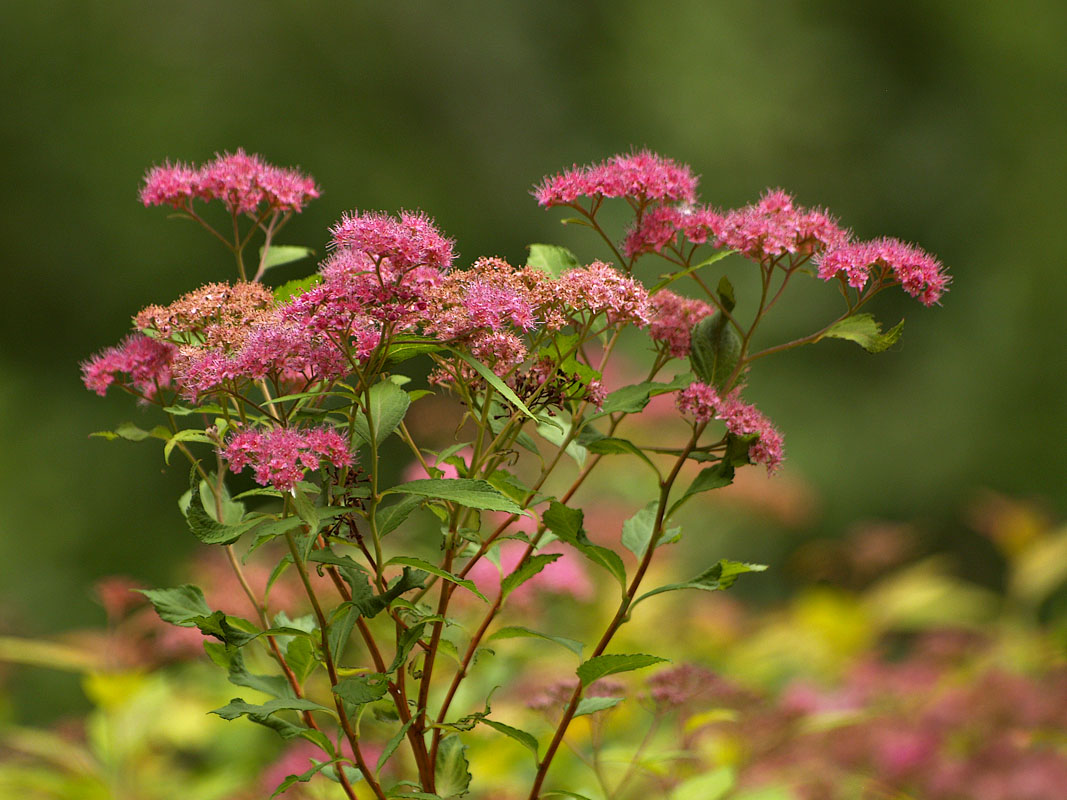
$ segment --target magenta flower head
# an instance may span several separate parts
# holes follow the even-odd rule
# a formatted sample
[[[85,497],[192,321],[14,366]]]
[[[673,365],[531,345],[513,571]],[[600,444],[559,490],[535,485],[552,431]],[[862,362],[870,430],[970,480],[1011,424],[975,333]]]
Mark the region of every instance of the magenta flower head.
[[[604,313],[610,323],[630,322],[640,327],[647,325],[651,319],[652,311],[647,291],[641,283],[605,263],[597,261],[586,267],[573,268],[563,273],[557,281],[558,296],[565,304],[578,313],[588,311],[594,314]]]
[[[795,205],[793,197],[780,189],[767,190],[758,203],[725,213],[716,232],[718,246],[731,248],[756,261],[763,262],[771,261],[786,254],[806,256],[848,241],[849,233],[837,225],[837,221],[821,209],[811,209]]]
[[[450,268],[454,257],[452,240],[443,236],[430,218],[420,212],[401,211],[398,219],[380,212],[348,213],[331,230],[332,239],[331,246],[366,253],[376,264],[386,260],[393,271],[404,273],[416,267],[428,267],[439,272],[445,272]]]
[[[891,238],[884,238],[872,241],[845,243],[827,250],[817,260],[819,279],[828,280],[839,274],[843,275],[850,286],[861,290],[870,278],[899,284],[906,292],[927,306],[937,303],[949,284],[950,277],[939,260],[919,248]]]
[[[608,198],[627,197],[636,199],[691,203],[695,201],[695,192],[698,180],[689,167],[646,150],[635,153],[615,155],[603,162],[585,167],[574,166],[571,170],[544,179],[533,193],[541,207],[572,204],[580,197]]]
[[[320,191],[312,178],[293,168],[281,168],[268,164],[259,156],[246,154],[241,148],[235,154],[224,153],[199,168],[179,163],[167,162],[148,171],[139,196],[144,205],[170,205],[176,208],[188,207],[193,199],[221,200],[229,211],[258,217],[264,206],[270,210],[298,212],[311,200],[319,197]]]
[[[757,435],[758,439],[749,447],[749,458],[752,463],[765,465],[768,473],[773,474],[784,459],[783,437],[764,414],[753,406],[743,402],[737,389],[724,398],[713,387],[700,382],[695,382],[678,394],[676,402],[680,412],[704,424],[714,419],[722,420],[729,432],[740,437]]]
[[[121,376],[127,376],[127,383],[146,399],[154,398],[158,391],[172,386],[171,366],[178,349],[171,343],[139,334],[135,334],[128,337],[118,345],[105,349],[82,364],[82,374],[84,386],[101,396],[105,395],[108,388]]]
[[[232,472],[239,473],[249,466],[253,467],[255,481],[261,485],[271,485],[283,492],[292,491],[308,469],[317,469],[324,460],[338,467],[349,466],[354,462],[345,438],[331,428],[276,428],[265,432],[248,429],[232,435],[220,453],[228,462]]]
[[[655,341],[664,343],[671,356],[681,359],[689,355],[691,344],[691,330],[696,323],[713,313],[715,309],[701,300],[682,297],[668,290],[661,290],[651,298],[653,312],[649,332],[650,337]]]

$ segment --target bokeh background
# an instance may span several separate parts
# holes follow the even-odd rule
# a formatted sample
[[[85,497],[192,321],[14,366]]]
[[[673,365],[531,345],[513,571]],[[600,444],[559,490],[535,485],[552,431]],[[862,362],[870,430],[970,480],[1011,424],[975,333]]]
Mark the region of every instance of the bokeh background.
[[[125,336],[131,314],[147,302],[164,302],[206,281],[231,278],[227,255],[197,228],[140,206],[135,195],[145,168],[168,158],[199,162],[237,146],[312,173],[325,194],[287,228],[284,242],[322,248],[328,227],[347,209],[422,208],[456,241],[464,263],[489,253],[522,262],[529,242],[566,243],[588,261],[604,252],[536,206],[528,191],[545,173],[642,146],[691,164],[702,177],[702,199],[725,208],[751,202],[768,186],[785,186],[804,204],[826,206],[863,237],[890,235],[919,243],[942,258],[955,278],[941,308],[925,309],[899,292],[880,298],[874,313],[890,324],[907,317],[902,343],[876,358],[844,342],[828,342],[763,366],[749,394],[787,435],[787,485],[801,485],[815,508],[792,526],[751,520],[708,529],[703,545],[717,557],[768,560],[777,571],[751,582],[753,594],[780,595],[819,573],[793,568],[811,540],[834,541],[861,520],[900,521],[915,526],[923,553],[948,553],[956,570],[994,591],[1004,580],[1003,559],[968,520],[970,504],[982,489],[1032,499],[1058,519],[1067,511],[1063,465],[1067,275],[1062,254],[1067,153],[1067,5],[1053,0],[1000,3],[930,0],[878,4],[828,0],[536,2],[183,2],[41,0],[4,4],[0,38],[0,240],[3,250],[0,380],[0,632],[39,637],[101,622],[89,587],[103,576],[120,573],[157,586],[178,580],[194,546],[173,503],[187,479],[183,469],[165,470],[157,448],[86,437],[138,414],[121,395],[100,399],[80,386],[78,361]],[[8,677],[15,717],[45,722],[84,704],[75,676],[21,669]],[[801,291],[802,301],[778,323],[782,333],[805,333],[828,307],[827,293]],[[305,263],[278,270],[279,281],[306,273]]]

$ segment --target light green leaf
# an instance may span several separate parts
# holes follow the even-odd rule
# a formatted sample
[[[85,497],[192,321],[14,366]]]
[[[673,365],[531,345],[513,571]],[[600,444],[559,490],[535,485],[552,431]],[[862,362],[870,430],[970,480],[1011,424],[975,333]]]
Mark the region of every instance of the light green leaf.
[[[577,268],[580,264],[574,253],[567,248],[555,245],[537,243],[528,245],[529,253],[527,260],[527,266],[531,266],[541,270],[554,277],[558,277],[567,270]]]
[[[288,302],[322,282],[322,276],[318,273],[307,277],[291,280],[282,284],[273,290],[273,294],[275,302],[280,305]]]
[[[536,738],[526,731],[486,718],[482,718],[480,722],[515,740],[532,752],[535,762],[538,758],[539,754],[539,744]]]
[[[384,747],[378,759],[376,766],[376,774],[380,772],[391,756],[396,752],[408,730],[415,720],[414,715],[391,737]]]
[[[337,763],[337,759],[324,762],[315,762],[313,766],[305,772],[300,774],[289,774],[270,796],[270,800],[284,793],[293,785],[298,782],[308,782],[316,774],[327,767]]]
[[[157,425],[150,431],[145,430],[130,422],[123,422],[118,425],[114,431],[103,431],[91,433],[89,437],[101,437],[110,440],[121,438],[131,441],[137,442],[151,437],[167,441],[173,433],[164,426]]]
[[[524,561],[515,571],[504,577],[501,583],[501,594],[504,599],[519,586],[542,571],[545,567],[562,557],[560,553],[534,555]]]
[[[644,557],[653,533],[658,507],[658,501],[652,501],[622,524],[622,544],[640,560]],[[681,529],[677,527],[665,530],[656,546],[676,541],[680,536]]]
[[[521,638],[535,638],[553,642],[571,651],[581,658],[584,645],[579,641],[563,637],[546,634],[521,626],[508,626],[500,629],[487,638],[486,642],[500,639]]]
[[[414,496],[401,498],[398,502],[388,505],[379,505],[375,513],[376,524],[379,537],[383,537],[390,533],[400,526],[424,501],[421,497]]]
[[[387,561],[386,566],[397,564],[409,566],[429,573],[460,586],[471,592],[484,602],[489,603],[488,599],[479,591],[473,581],[460,578],[425,560],[413,557],[397,556]]]
[[[515,503],[486,481],[479,479],[454,479],[437,478],[415,480],[389,488],[383,494],[398,493],[449,501],[468,508],[476,509],[502,511],[515,514],[528,515]]]
[[[708,258],[682,271],[667,276],[659,283],[654,286],[649,292],[653,295],[658,292],[675,281],[688,276],[694,272],[715,263],[737,251],[727,249],[714,254]]]
[[[855,342],[869,352],[874,353],[883,352],[899,340],[905,320],[883,333],[880,325],[872,315],[864,313],[848,317],[836,323],[824,332],[822,338],[827,337],[845,339]]]
[[[594,657],[581,664],[576,671],[584,688],[597,680],[608,675],[640,669],[659,663],[665,662],[666,659],[646,654],[613,654]]]
[[[443,738],[440,742],[435,772],[437,793],[444,798],[451,798],[460,797],[468,793],[471,780],[468,763],[465,753],[467,748],[457,735],[450,735]]]
[[[289,644],[286,650],[286,661],[301,685],[317,666],[318,662],[315,656],[314,645],[309,637],[295,637]]]
[[[196,442],[201,443],[214,444],[214,441],[201,429],[191,428],[181,430],[169,437],[166,442],[164,449],[164,453],[165,463],[169,464],[169,458],[174,448],[181,442]]]
[[[380,699],[388,692],[388,682],[384,675],[371,674],[344,678],[333,688],[334,693],[338,695],[341,699],[353,706],[360,706]]]
[[[559,539],[575,547],[588,559],[608,570],[616,579],[623,589],[626,584],[626,570],[620,556],[612,550],[592,543],[583,529],[584,511],[569,508],[553,500],[543,516],[543,522]]]
[[[623,698],[613,697],[582,697],[573,716],[576,717],[587,715],[612,708],[622,702]]]
[[[169,589],[137,590],[149,599],[160,618],[166,622],[183,627],[195,627],[194,618],[207,616],[212,613],[200,588],[189,583],[181,586]]]
[[[376,449],[397,428],[407,412],[411,402],[408,393],[391,381],[383,380],[371,387],[368,393],[368,404],[375,430],[374,443]],[[367,418],[363,412],[358,412],[353,421],[353,428],[357,436],[367,445],[371,442],[370,429]]]
[[[667,515],[669,519],[690,497],[703,492],[724,487],[733,483],[735,470],[733,464],[724,459],[717,464],[706,468],[700,472],[687,489],[684,495],[672,505]]]
[[[264,259],[263,247],[260,247],[259,252],[261,264],[260,271],[265,271],[274,267],[294,262],[314,255],[315,251],[308,247],[288,245],[271,245]]]
[[[553,418],[543,418],[537,427],[537,432],[545,439],[558,447],[563,447],[566,440],[565,452],[580,468],[584,466],[588,450],[574,439],[567,441],[571,428],[571,423],[566,421],[562,422]]]

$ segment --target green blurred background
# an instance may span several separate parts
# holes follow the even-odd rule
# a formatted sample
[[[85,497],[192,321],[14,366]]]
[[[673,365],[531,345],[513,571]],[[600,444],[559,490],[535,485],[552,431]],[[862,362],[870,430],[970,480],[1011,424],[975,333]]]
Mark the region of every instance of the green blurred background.
[[[0,196],[4,302],[0,389],[0,632],[40,636],[103,620],[88,587],[102,576],[123,572],[151,584],[181,579],[181,562],[194,548],[173,503],[186,479],[183,469],[164,471],[157,447],[87,438],[87,434],[139,416],[122,395],[100,399],[81,388],[77,362],[126,334],[131,314],[149,302],[164,302],[206,281],[231,278],[227,255],[196,227],[141,207],[135,195],[145,168],[166,158],[198,162],[237,146],[314,174],[325,194],[287,228],[284,242],[322,247],[327,229],[345,209],[423,208],[457,241],[463,265],[485,253],[522,261],[529,241],[569,244],[587,261],[604,253],[536,205],[527,192],[542,175],[637,146],[690,163],[702,177],[702,198],[726,208],[750,202],[767,186],[784,186],[804,204],[826,206],[863,237],[890,235],[919,243],[942,258],[955,277],[942,308],[926,309],[900,293],[883,296],[873,311],[890,324],[907,317],[902,344],[876,358],[844,342],[829,342],[764,366],[753,378],[750,395],[785,431],[789,474],[813,485],[821,510],[808,527],[771,549],[760,543],[758,525],[722,556],[783,558],[804,536],[836,536],[857,519],[919,520],[927,550],[950,550],[964,569],[995,587],[1001,570],[991,546],[968,528],[963,509],[980,487],[1041,499],[1060,518],[1067,510],[1063,468],[1066,274],[1058,246],[1067,223],[1061,203],[1067,171],[1067,4],[1053,0],[1008,4],[937,0],[873,4],[826,0],[783,2],[393,2],[80,2],[5,3],[0,35],[0,147],[5,190]],[[19,677],[45,717],[76,701],[75,679],[35,674]],[[832,308],[832,294],[808,289],[778,331],[805,333]],[[285,268],[282,280],[307,272],[307,264]]]

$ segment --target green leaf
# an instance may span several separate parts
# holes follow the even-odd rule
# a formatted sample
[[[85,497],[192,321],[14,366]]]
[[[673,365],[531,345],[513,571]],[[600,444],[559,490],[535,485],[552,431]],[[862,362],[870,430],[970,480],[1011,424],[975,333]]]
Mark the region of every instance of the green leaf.
[[[414,496],[402,498],[397,502],[387,506],[379,505],[375,513],[376,524],[379,537],[383,537],[390,533],[400,526],[424,501],[421,497]]]
[[[571,428],[571,422],[560,422],[553,419],[551,426],[546,419],[537,425],[537,433],[551,443],[559,447],[563,447],[566,441],[565,451],[580,468],[584,466],[587,455],[587,449],[572,438],[568,441]]]
[[[260,263],[260,272],[279,266],[297,261],[314,255],[315,251],[308,247],[288,245],[271,245],[264,259],[263,247],[259,247]]]
[[[322,282],[322,277],[319,273],[304,278],[300,278],[288,281],[282,284],[273,290],[273,296],[277,305],[285,304]]]
[[[488,718],[483,717],[480,722],[515,740],[532,752],[536,763],[539,756],[539,744],[536,738],[531,734],[525,731]]]
[[[196,618],[208,616],[212,613],[200,588],[189,583],[181,586],[169,589],[135,590],[146,596],[153,605],[160,618],[164,621],[182,627],[195,627],[196,623],[191,620]]]
[[[736,776],[732,767],[724,766],[710,772],[687,779],[673,789],[670,796],[670,800],[719,800],[726,797],[736,782]]]
[[[103,431],[91,433],[89,437],[101,437],[110,440],[121,438],[135,442],[150,438],[155,438],[167,441],[173,433],[164,426],[156,425],[151,431],[147,431],[130,422],[123,422],[118,425],[114,431]]]
[[[437,793],[444,798],[460,797],[468,793],[471,780],[471,776],[468,770],[469,765],[465,753],[467,748],[456,734],[442,738],[440,742],[435,773]]]
[[[622,544],[640,560],[644,557],[653,533],[658,507],[658,501],[652,501],[622,524]],[[680,536],[681,528],[672,528],[664,531],[657,544],[658,545],[676,541]]]
[[[419,355],[443,351],[445,349],[440,342],[425,339],[421,337],[406,337],[401,335],[392,337],[386,352],[386,365],[390,367],[408,360]]]
[[[350,603],[364,618],[369,619],[374,617],[388,606],[388,604],[404,593],[413,589],[422,588],[427,573],[405,567],[401,576],[395,579],[384,593],[380,595],[376,595],[371,588],[366,576],[352,586],[352,599]]]
[[[562,557],[560,553],[534,555],[524,561],[515,571],[504,577],[501,583],[501,596],[505,599],[519,586],[542,571],[545,567]]]
[[[587,715],[612,708],[622,702],[623,698],[611,697],[583,697],[580,701],[574,714],[575,718],[580,716]]]
[[[385,490],[383,494],[398,493],[449,501],[468,508],[476,509],[502,511],[515,514],[528,515],[515,502],[509,499],[485,480],[457,478],[453,479],[435,478],[411,481]]]
[[[415,720],[414,715],[391,737],[384,747],[380,755],[376,765],[376,773],[380,773],[382,769],[392,755],[396,752],[408,730]]]
[[[836,323],[826,330],[820,339],[827,337],[844,339],[852,341],[858,344],[870,353],[876,353],[883,352],[899,340],[905,320],[883,333],[880,325],[871,314],[864,313],[848,317]]]
[[[725,590],[734,584],[740,575],[752,572],[761,572],[767,569],[766,565],[725,560],[720,560],[716,564],[688,581],[670,584],[651,590],[640,597],[634,602],[634,606],[645,599],[661,593],[683,589],[694,589],[706,591]]]
[[[667,515],[668,519],[690,498],[696,494],[730,485],[734,481],[734,465],[725,459],[713,466],[708,467],[700,472],[687,489],[684,495],[672,505]]]
[[[401,634],[398,639],[396,653],[393,661],[387,671],[390,675],[406,663],[408,656],[421,637],[429,621],[420,621],[410,627]]]
[[[527,266],[531,266],[541,270],[554,277],[558,277],[566,270],[577,268],[581,265],[574,253],[567,248],[555,245],[537,243],[528,245],[529,253],[527,260]]]
[[[690,373],[682,373],[666,383],[654,382],[644,382],[623,387],[609,394],[598,412],[587,416],[587,421],[617,412],[634,413],[642,411],[652,397],[686,388],[693,380],[694,376]]]
[[[371,387],[368,393],[368,405],[375,429],[374,444],[375,448],[379,447],[382,443],[400,424],[407,412],[411,402],[408,393],[391,381],[383,380]],[[353,428],[357,436],[366,444],[371,444],[370,430],[366,414],[361,411],[353,419]]]
[[[489,603],[488,599],[477,588],[473,581],[460,578],[423,559],[403,556],[397,556],[387,561],[386,566],[396,564],[404,565],[418,569],[434,575],[464,588],[471,592],[484,602]]]
[[[327,640],[331,656],[335,662],[340,661],[344,653],[344,649],[348,642],[353,628],[360,615],[359,609],[343,603],[335,612],[328,630]]]
[[[571,651],[581,658],[584,645],[580,642],[569,638],[542,633],[522,626],[508,626],[500,629],[487,638],[486,642],[500,639],[521,638],[535,638],[553,642]]]
[[[338,759],[324,762],[315,762],[313,766],[305,772],[300,774],[289,774],[270,796],[270,800],[284,793],[293,785],[298,782],[308,782],[316,774],[328,766],[337,763]]]
[[[214,441],[201,429],[192,428],[180,430],[168,438],[164,447],[164,453],[165,463],[169,464],[169,459],[172,452],[178,443],[191,441],[201,443],[214,444]]]
[[[316,537],[319,529],[320,521],[318,510],[315,505],[313,500],[303,491],[298,487],[294,487],[292,496],[293,498],[293,504],[298,516],[308,529],[308,533],[312,538]]]
[[[727,276],[723,274],[717,287],[717,294],[721,304],[727,312],[732,312],[736,305],[735,293],[732,285]]]
[[[585,513],[580,510],[571,509],[553,500],[543,516],[543,522],[559,539],[575,547],[588,559],[608,570],[624,589],[626,584],[626,570],[620,556],[612,550],[592,543],[582,528]]]
[[[646,454],[632,442],[624,438],[612,437],[602,437],[594,440],[585,445],[588,451],[595,454],[629,454],[637,456],[658,474],[658,470]]]
[[[694,326],[691,332],[690,363],[698,378],[705,384],[724,390],[740,359],[742,342],[740,336],[724,314],[718,313],[704,318]]]
[[[245,715],[254,721],[259,722],[268,717],[282,710],[312,711],[326,712],[336,717],[335,710],[303,698],[283,698],[268,701],[261,705],[252,705],[239,698],[234,698],[225,706],[208,712],[231,721]]]
[[[506,384],[485,365],[466,352],[457,349],[449,348],[451,352],[477,371],[481,377],[485,380],[502,396],[529,418],[540,422],[538,417],[529,409],[510,387]]]
[[[608,675],[644,668],[659,663],[664,663],[666,659],[646,654],[613,654],[594,657],[582,663],[576,671],[584,688],[597,680]]]
[[[295,637],[289,644],[286,650],[286,661],[296,677],[298,682],[302,684],[318,666],[318,661],[315,656],[314,645],[309,637]]]
[[[333,689],[334,693],[347,703],[356,707],[381,699],[388,692],[388,682],[384,675],[377,674],[372,674],[343,678]]]
[[[700,269],[711,265],[732,254],[737,251],[727,249],[716,253],[704,260],[684,270],[667,276],[652,288],[649,293],[653,295],[675,281],[685,277]]]
[[[286,678],[282,676],[267,676],[250,673],[246,668],[241,650],[231,646],[216,642],[204,642],[204,649],[215,663],[227,670],[229,681],[236,685],[253,689],[275,697],[284,698],[293,698],[293,692]]]
[[[185,516],[188,526],[195,537],[205,544],[227,545],[237,540],[241,535],[264,522],[266,518],[259,516],[234,524],[228,524],[218,521],[205,509],[202,497],[201,485],[194,467],[190,474],[190,486],[188,507],[185,511]],[[225,520],[228,515],[232,518],[235,506],[244,509],[240,504],[228,504],[229,500],[228,492],[224,490],[222,500],[223,516]]]

